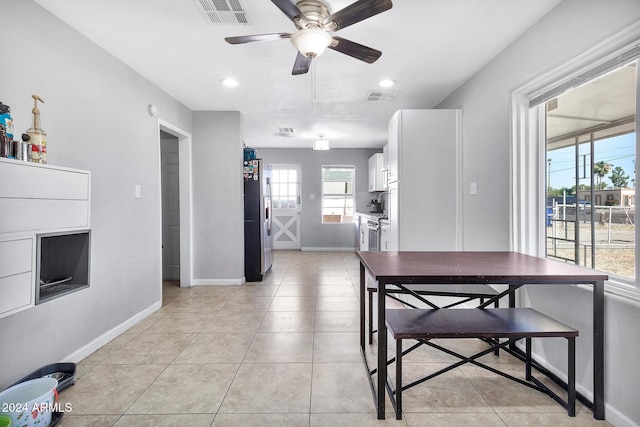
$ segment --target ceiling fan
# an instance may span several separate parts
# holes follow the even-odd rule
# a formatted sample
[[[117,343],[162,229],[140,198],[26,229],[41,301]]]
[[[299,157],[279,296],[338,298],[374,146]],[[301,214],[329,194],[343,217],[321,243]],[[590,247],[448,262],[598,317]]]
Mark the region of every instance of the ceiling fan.
[[[392,0],[359,0],[354,3],[335,13],[331,14],[327,5],[322,0],[300,0],[295,4],[288,0],[271,0],[295,25],[298,31],[294,33],[278,33],[229,37],[224,39],[231,44],[240,44],[258,41],[267,41],[285,39],[289,38],[298,50],[292,73],[294,75],[304,74],[308,72],[312,59],[323,53],[326,48],[337,51],[368,63],[373,63],[381,56],[382,52],[340,37],[332,36],[329,32],[334,32],[383,12],[391,8]]]

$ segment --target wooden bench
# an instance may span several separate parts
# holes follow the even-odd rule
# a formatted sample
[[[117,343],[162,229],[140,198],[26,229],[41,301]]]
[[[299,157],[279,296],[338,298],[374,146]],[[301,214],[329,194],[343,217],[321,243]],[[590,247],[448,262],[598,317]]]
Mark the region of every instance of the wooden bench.
[[[473,300],[478,299],[482,305],[485,299],[493,298],[498,296],[498,292],[490,286],[482,284],[462,285],[449,284],[443,285],[412,285],[393,286],[393,289],[388,289],[387,297],[394,299],[412,308],[417,308],[417,307],[405,301],[399,299],[393,294],[405,294],[412,295],[422,302],[434,308],[451,308]],[[373,329],[373,293],[377,292],[377,286],[375,282],[367,285],[369,310],[368,318],[369,330],[369,344],[373,344],[373,334],[377,331]],[[456,301],[445,306],[440,307],[436,306],[431,302],[424,298],[426,296],[440,296],[461,298]],[[497,298],[494,304],[497,309],[498,305]]]
[[[530,308],[511,308],[479,309],[468,309],[437,310],[429,309],[386,309],[386,327],[396,341],[396,357],[389,362],[396,361],[396,372],[395,391],[387,381],[387,389],[398,420],[402,419],[402,391],[412,387],[464,364],[470,363],[549,395],[566,409],[571,417],[575,416],[575,339],[580,332]],[[532,375],[531,339],[540,337],[562,337],[568,339],[568,360],[567,401],[565,401]],[[402,357],[422,344],[437,348],[462,360],[407,385],[402,386]],[[478,362],[476,359],[499,348],[512,352],[507,348],[522,338],[526,338],[525,363],[525,381]],[[430,341],[438,338],[481,338],[490,343],[490,348],[471,356],[464,356]],[[419,342],[403,352],[401,341],[405,339],[415,339]],[[507,340],[500,342],[500,337]]]

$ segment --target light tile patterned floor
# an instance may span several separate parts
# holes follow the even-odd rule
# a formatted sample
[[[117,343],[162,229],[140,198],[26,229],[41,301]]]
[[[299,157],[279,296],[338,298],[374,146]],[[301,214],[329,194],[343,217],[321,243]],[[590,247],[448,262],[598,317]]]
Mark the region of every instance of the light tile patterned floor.
[[[390,409],[386,420],[377,420],[372,397],[358,346],[358,259],[354,252],[276,252],[273,270],[264,282],[235,286],[205,286],[183,289],[171,282],[163,283],[163,308],[79,363],[77,384],[60,393],[61,403],[71,402],[73,410],[65,415],[60,426],[204,426],[372,426],[376,425],[419,426],[601,426],[610,424],[595,421],[588,410],[579,405],[577,418],[570,418],[562,408],[547,396],[472,366],[463,366],[404,393],[404,420],[396,421]],[[449,355],[424,347],[406,357],[404,375],[408,381],[426,370],[433,370],[451,360]],[[499,363],[521,376],[523,369],[521,363],[504,354],[483,356],[484,363]],[[451,343],[459,352],[471,352],[484,344],[471,340],[455,340]]]

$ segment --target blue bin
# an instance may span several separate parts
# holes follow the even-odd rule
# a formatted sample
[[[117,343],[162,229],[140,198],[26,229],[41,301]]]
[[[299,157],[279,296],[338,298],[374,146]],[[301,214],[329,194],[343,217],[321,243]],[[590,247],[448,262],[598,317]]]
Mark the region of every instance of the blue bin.
[[[553,212],[553,208],[551,207],[547,207],[546,210],[546,226],[549,227],[552,225]]]

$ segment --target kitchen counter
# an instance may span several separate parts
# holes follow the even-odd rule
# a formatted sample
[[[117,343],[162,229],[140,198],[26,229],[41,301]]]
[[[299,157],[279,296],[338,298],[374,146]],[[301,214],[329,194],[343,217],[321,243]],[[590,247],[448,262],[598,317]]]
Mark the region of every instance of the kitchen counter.
[[[367,218],[384,219],[388,218],[386,213],[366,212],[356,212],[355,215],[369,217]]]

